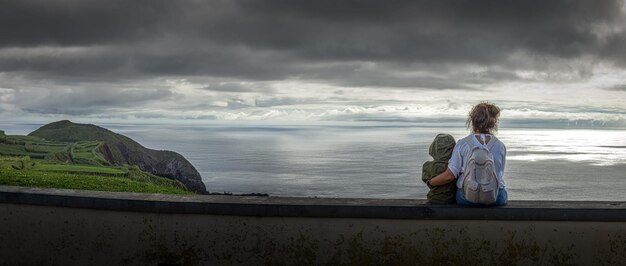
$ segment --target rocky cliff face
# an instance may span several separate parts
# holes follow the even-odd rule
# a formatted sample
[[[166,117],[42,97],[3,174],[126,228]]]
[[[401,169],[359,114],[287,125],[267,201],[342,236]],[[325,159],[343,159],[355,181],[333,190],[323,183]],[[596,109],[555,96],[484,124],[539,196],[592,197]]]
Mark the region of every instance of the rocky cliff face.
[[[89,140],[92,141],[101,141],[103,142],[98,151],[103,154],[106,160],[115,165],[127,164],[132,165],[136,165],[141,169],[145,171],[156,175],[178,180],[184,184],[189,190],[198,193],[206,193],[206,188],[194,166],[181,155],[175,152],[169,151],[159,151],[146,148],[128,137],[118,134],[101,127],[89,124],[79,124],[64,120],[45,125],[29,134],[31,136],[35,136],[49,140],[57,141],[72,142]]]

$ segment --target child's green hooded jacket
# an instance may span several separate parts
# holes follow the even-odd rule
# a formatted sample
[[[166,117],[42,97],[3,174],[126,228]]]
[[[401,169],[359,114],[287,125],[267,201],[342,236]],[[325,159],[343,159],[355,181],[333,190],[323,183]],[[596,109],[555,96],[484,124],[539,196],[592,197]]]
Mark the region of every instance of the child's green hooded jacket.
[[[454,139],[451,135],[445,134],[438,134],[435,138],[429,149],[429,154],[433,157],[433,161],[428,161],[423,164],[422,173],[422,180],[425,182],[442,173],[447,169],[449,159],[451,158],[452,152],[456,144]],[[441,186],[432,187],[427,195],[427,198],[430,203],[439,204],[450,204],[455,203],[456,182],[451,182]]]

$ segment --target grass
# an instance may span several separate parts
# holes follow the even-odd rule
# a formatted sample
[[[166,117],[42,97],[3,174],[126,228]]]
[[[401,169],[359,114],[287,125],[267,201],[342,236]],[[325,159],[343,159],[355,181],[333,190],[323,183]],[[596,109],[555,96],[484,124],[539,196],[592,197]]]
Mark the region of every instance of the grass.
[[[73,130],[65,131],[57,129],[51,124],[53,133],[66,137],[71,140],[63,141],[52,141],[36,136],[29,136],[7,135],[0,129],[0,185],[77,189],[107,191],[158,193],[179,194],[191,194],[181,182],[163,177],[157,176],[141,170],[138,166],[128,165],[113,166],[110,162],[106,160],[101,150],[104,140],[108,138],[122,140],[134,143],[131,139],[106,131],[97,131],[98,141],[73,140],[85,134],[85,130]],[[90,129],[96,129],[96,126],[86,126]],[[56,123],[61,125],[66,122]]]
[[[56,143],[34,142],[27,142],[24,144],[24,148],[27,152],[42,153],[48,153],[52,152],[61,151],[65,149],[67,145],[67,144]]]
[[[102,155],[98,150],[103,143],[100,141],[81,141],[74,143],[71,147],[71,155],[74,162],[82,164],[95,165],[111,165]]]
[[[10,135],[3,135],[2,140],[4,142],[11,144],[23,145],[27,143],[28,142],[41,142],[42,140],[41,138],[34,136],[30,136]]]
[[[0,143],[0,155],[9,156],[29,156],[32,158],[40,158],[42,159],[47,155],[44,153],[29,152],[25,150],[23,145],[16,144],[12,144]]]
[[[0,185],[35,187],[74,189],[102,191],[133,192],[175,194],[194,194],[188,191],[182,188],[166,185],[161,185],[130,178],[111,176],[100,176],[62,172],[49,172],[33,170],[0,169]]]
[[[22,169],[26,169],[31,168],[35,166],[35,164],[31,159],[29,156],[16,157],[12,157],[0,156],[0,168],[9,168]]]
[[[126,165],[128,171],[127,178],[133,179],[139,181],[152,183],[158,185],[176,187],[182,189],[187,190],[184,184],[183,185],[180,181],[167,178],[154,175],[144,171],[140,170],[138,166],[130,166]]]
[[[104,167],[85,165],[76,165],[52,164],[38,164],[33,170],[44,171],[64,172],[73,173],[80,173],[98,175],[104,175],[125,176],[129,172],[122,168]]]
[[[76,164],[100,166],[109,166],[111,165],[103,156],[99,151],[100,146],[102,145],[102,141],[81,141],[73,143],[57,142],[47,141],[37,137],[29,136],[7,136],[0,133],[0,156],[28,156],[33,159],[45,159],[51,161],[57,161],[62,163],[73,162]]]
[[[194,194],[186,190],[185,186],[178,181],[156,176],[140,170],[138,166],[122,166],[114,167],[68,164],[61,164],[39,160],[35,163],[28,156],[16,157],[0,156],[0,185],[58,188],[109,191],[178,194]]]

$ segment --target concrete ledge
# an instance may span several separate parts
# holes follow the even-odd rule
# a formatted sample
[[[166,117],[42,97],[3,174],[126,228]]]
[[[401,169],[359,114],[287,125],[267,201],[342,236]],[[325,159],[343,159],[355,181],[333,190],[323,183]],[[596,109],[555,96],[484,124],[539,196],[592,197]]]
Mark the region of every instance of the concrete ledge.
[[[505,220],[528,221],[532,220],[549,221],[626,221],[626,202],[590,202],[568,201],[511,201],[507,206],[499,207],[476,208],[453,205],[432,205],[423,200],[395,199],[320,198],[259,197],[249,196],[187,195],[173,195],[157,194],[91,191],[4,186],[0,186],[0,203],[21,204],[133,212],[145,212],[179,214],[199,214],[264,217],[301,217],[409,219],[442,220]]]
[[[622,265],[626,259],[626,202],[567,202],[515,201],[504,207],[488,208],[471,208],[452,205],[429,205],[423,200],[340,199],[188,195],[184,196],[152,194],[103,192],[16,187],[0,186],[0,265],[334,265]]]

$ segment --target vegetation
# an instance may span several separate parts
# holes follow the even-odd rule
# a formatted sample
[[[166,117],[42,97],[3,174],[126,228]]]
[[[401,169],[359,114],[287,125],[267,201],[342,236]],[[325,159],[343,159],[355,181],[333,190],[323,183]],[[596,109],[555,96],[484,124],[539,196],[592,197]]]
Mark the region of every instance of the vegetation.
[[[95,175],[116,176],[120,176],[124,177],[128,175],[128,170],[121,168],[107,167],[103,167],[84,165],[77,165],[71,164],[67,165],[59,164],[41,164],[34,167],[35,170],[40,171],[55,172],[82,173]]]
[[[146,148],[130,138],[95,125],[74,123],[64,120],[48,124],[15,141],[26,142],[47,142],[47,146],[21,152],[33,158],[41,154],[32,152],[48,151],[45,159],[58,162],[97,166],[109,166],[138,165],[142,170],[155,175],[177,180],[183,183],[188,190],[198,193],[206,193],[206,188],[199,173],[192,164],[181,155],[175,152],[154,150]],[[63,143],[67,145],[63,148],[52,145],[54,143]]]
[[[41,187],[112,191],[184,194],[191,194],[183,184],[178,181],[154,175],[141,170],[138,166],[130,165],[114,165],[107,161],[101,151],[103,141],[51,141],[35,136],[22,136],[6,135],[4,131],[0,131],[0,185],[7,185]]]
[[[154,183],[122,177],[67,173],[68,172],[53,172],[30,170],[0,169],[0,184],[4,185],[19,186],[38,187],[57,188],[108,191],[140,192],[149,193],[186,194],[192,194],[192,193],[180,187],[154,184]]]

